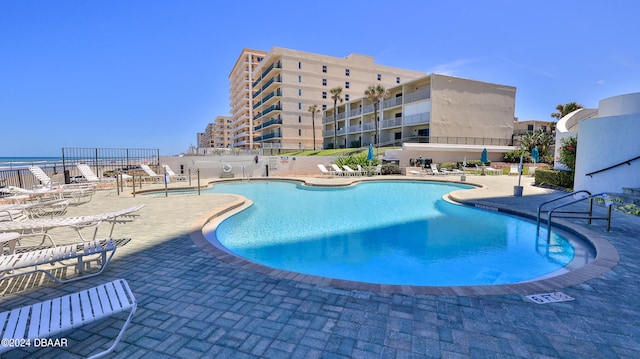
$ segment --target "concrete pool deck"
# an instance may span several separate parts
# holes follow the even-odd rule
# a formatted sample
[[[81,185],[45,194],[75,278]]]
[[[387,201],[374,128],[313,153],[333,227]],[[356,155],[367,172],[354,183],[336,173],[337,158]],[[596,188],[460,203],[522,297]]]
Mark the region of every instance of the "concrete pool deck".
[[[115,237],[131,237],[131,241],[118,249],[110,265],[101,275],[69,284],[35,283],[40,278],[17,278],[0,282],[4,295],[0,300],[0,312],[91,287],[118,278],[127,280],[138,301],[138,312],[112,356],[122,358],[218,357],[223,358],[346,358],[462,357],[633,358],[640,356],[640,289],[636,283],[640,270],[640,251],[637,242],[640,237],[640,218],[614,212],[611,232],[606,234],[602,220],[587,226],[575,221],[586,230],[611,242],[620,254],[620,262],[611,269],[586,281],[556,288],[576,300],[549,304],[535,304],[519,293],[487,295],[449,295],[393,293],[343,288],[303,281],[295,277],[269,275],[221,260],[195,244],[191,237],[199,222],[213,212],[225,212],[228,207],[240,205],[243,200],[237,196],[213,194],[147,195],[133,196],[109,191],[99,191],[90,203],[71,208],[66,216],[99,213],[145,204],[136,222],[116,226]],[[532,214],[540,203],[559,194],[553,191],[531,186],[531,179],[523,177],[524,197],[512,197],[517,177],[499,176],[468,176],[466,182],[480,184],[480,188],[452,193],[453,200],[495,208],[509,208]],[[122,320],[115,317],[68,333],[69,345],[64,352],[54,348],[10,351],[2,357],[58,357],[63,354],[73,357],[85,356],[107,346],[114,338]],[[61,229],[50,232],[62,243],[77,241],[77,234]],[[306,178],[315,184],[337,184],[354,178]],[[452,175],[437,180],[460,180]]]

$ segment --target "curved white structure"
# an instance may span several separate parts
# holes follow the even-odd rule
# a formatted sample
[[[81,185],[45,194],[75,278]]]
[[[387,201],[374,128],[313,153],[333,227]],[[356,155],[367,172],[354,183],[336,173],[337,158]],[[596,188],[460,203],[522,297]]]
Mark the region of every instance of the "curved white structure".
[[[570,113],[563,117],[557,122],[556,127],[556,131],[564,133],[565,132],[577,131],[579,122],[583,120],[588,119],[594,117],[598,115],[598,109],[591,109],[581,108]]]
[[[581,121],[578,131],[578,145],[576,163],[575,181],[574,186],[575,190],[588,190],[592,193],[608,192],[619,193],[624,188],[640,188],[640,158],[627,163],[640,155],[640,92],[605,99],[600,101],[597,117]],[[622,165],[609,169],[604,169],[621,163]]]

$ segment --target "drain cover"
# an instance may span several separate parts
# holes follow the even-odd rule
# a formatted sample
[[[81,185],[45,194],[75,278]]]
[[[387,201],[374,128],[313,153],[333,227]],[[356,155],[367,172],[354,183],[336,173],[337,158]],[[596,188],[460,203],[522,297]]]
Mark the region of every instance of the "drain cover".
[[[526,296],[526,298],[538,304],[545,304],[549,303],[569,301],[574,300],[574,298],[561,292],[555,292],[551,293],[546,293],[530,295]]]

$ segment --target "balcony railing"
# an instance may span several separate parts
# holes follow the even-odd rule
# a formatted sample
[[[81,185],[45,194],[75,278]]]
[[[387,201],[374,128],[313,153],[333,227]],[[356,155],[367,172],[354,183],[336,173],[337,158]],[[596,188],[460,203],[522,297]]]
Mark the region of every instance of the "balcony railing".
[[[400,97],[397,97],[389,99],[382,101],[382,105],[381,108],[384,109],[391,107],[398,106],[402,104],[402,96],[398,96]]]
[[[274,132],[256,138],[257,141],[261,141],[270,139],[274,138],[278,138],[282,137],[282,134],[280,130],[278,130]]]
[[[354,117],[362,114],[362,108],[357,108],[349,111],[349,117]]]
[[[502,138],[493,138],[471,137],[447,137],[425,136],[417,136],[415,137],[408,137],[404,139],[404,142],[411,143],[426,143],[445,144],[472,145],[495,146],[511,146],[511,140]]]
[[[264,123],[254,127],[254,128],[256,131],[262,129],[262,128],[266,128],[273,125],[280,124],[281,126],[282,122],[282,119],[280,118],[276,118],[265,122]]]
[[[279,105],[273,105],[269,107],[263,111],[262,112],[258,112],[253,118],[255,120],[275,110],[280,110],[282,109],[281,105],[277,104]]]
[[[405,103],[409,103],[418,101],[431,98],[430,97],[430,90],[426,89],[427,90],[416,91],[418,92],[410,93],[405,95]]]
[[[405,116],[404,119],[404,125],[411,125],[429,123],[430,119],[430,112],[428,113],[421,113],[413,115]]]
[[[384,129],[387,128],[398,127],[402,126],[402,118],[400,117],[401,118],[396,118],[387,120],[383,120],[381,124],[380,128]]]

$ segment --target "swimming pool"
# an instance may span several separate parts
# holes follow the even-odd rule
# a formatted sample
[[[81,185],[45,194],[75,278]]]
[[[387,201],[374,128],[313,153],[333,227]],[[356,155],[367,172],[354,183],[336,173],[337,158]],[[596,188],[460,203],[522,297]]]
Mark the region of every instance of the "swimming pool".
[[[524,282],[562,270],[573,259],[575,251],[567,239],[554,232],[547,244],[544,229],[537,236],[535,224],[513,217],[454,204],[441,200],[444,194],[471,186],[455,184],[403,181],[366,182],[347,187],[309,187],[290,181],[252,181],[248,183],[231,182],[216,184],[207,191],[238,194],[253,200],[253,206],[224,220],[214,231],[204,234],[211,241],[218,241],[232,253],[268,267],[317,276],[369,283],[426,286],[459,286],[504,284]]]

